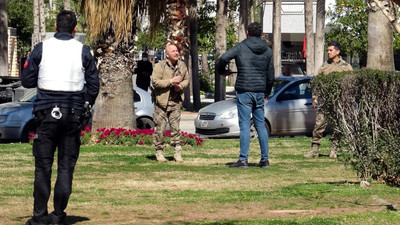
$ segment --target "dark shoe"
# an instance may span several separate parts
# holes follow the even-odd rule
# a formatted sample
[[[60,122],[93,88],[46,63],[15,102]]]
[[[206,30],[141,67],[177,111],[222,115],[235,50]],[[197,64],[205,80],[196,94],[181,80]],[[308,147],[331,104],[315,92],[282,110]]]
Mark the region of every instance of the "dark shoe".
[[[260,161],[258,165],[258,167],[265,168],[270,168],[269,160],[267,160],[263,162]]]
[[[238,160],[237,162],[229,166],[232,168],[248,168],[248,164],[247,161],[242,161]]]

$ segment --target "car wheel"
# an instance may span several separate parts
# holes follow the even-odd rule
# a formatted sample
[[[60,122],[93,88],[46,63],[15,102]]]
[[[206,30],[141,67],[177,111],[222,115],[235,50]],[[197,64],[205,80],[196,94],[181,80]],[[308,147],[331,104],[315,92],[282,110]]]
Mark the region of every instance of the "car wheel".
[[[250,124],[250,138],[252,139],[256,139],[258,138],[258,134],[254,124],[253,119]]]
[[[250,138],[252,139],[256,139],[258,138],[258,134],[255,127],[253,120],[252,120],[250,124]],[[265,126],[267,130],[268,136],[270,136],[270,128],[268,124],[266,123],[265,122]]]
[[[36,131],[36,125],[35,121],[32,120],[28,122],[25,126],[22,132],[21,137],[21,142],[29,142],[29,137],[31,133],[35,133]]]
[[[153,120],[149,118],[143,117],[141,118],[139,118],[136,120],[137,124],[137,128],[140,129],[151,129],[155,127],[155,124]]]

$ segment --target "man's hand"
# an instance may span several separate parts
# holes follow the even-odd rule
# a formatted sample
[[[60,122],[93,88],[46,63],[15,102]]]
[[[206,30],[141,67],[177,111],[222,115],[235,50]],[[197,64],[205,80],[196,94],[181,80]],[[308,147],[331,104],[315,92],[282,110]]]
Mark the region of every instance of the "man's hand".
[[[181,86],[179,85],[174,85],[174,91],[178,92],[182,90]]]
[[[265,102],[268,102],[268,96],[265,96],[264,99]]]
[[[318,103],[317,99],[313,99],[312,106],[315,110],[316,109],[318,104]]]
[[[229,69],[227,70],[225,70],[223,74],[220,75],[224,76],[228,76],[233,74],[233,72]]]
[[[180,84],[181,80],[182,82],[182,77],[180,76],[177,76],[173,77],[170,81],[170,83],[174,86]]]

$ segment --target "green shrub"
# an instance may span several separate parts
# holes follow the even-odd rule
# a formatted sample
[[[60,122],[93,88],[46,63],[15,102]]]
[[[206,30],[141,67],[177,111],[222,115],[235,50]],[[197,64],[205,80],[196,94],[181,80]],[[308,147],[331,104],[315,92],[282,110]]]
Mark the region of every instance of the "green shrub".
[[[318,96],[320,109],[326,115],[328,115],[330,121],[338,132],[340,137],[340,149],[344,154],[345,161],[352,163],[361,179],[369,179],[382,180],[392,185],[400,186],[400,73],[392,72],[385,72],[366,69],[366,70],[338,73],[332,73],[328,75],[316,76],[311,83],[314,90],[314,94]]]

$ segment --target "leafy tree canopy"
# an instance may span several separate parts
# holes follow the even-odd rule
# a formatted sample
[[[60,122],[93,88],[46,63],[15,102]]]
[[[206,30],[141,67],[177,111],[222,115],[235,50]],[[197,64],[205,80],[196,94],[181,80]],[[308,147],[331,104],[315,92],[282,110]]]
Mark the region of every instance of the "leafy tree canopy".
[[[367,41],[368,19],[367,7],[364,0],[336,0],[336,4],[334,8],[329,8],[327,15],[330,18],[331,22],[329,25],[331,29],[326,35],[326,44],[333,40],[340,42],[343,52],[350,55],[357,54],[366,54],[367,50]]]
[[[353,55],[357,54],[362,60],[366,60],[367,48],[368,15],[367,6],[364,0],[336,0],[336,5],[328,10],[327,16],[329,17],[331,21],[329,25],[331,29],[330,31],[326,33],[326,43],[335,40],[341,43],[342,51],[346,54]],[[400,36],[394,33],[394,50],[400,50]]]

